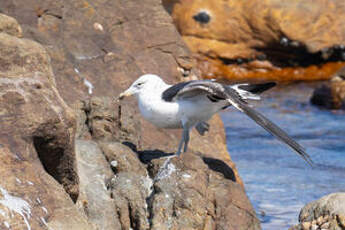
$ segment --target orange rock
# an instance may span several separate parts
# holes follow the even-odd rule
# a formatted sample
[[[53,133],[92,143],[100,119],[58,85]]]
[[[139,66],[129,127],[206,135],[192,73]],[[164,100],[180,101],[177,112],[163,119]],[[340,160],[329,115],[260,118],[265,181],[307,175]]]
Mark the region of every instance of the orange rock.
[[[234,80],[263,79],[278,80],[316,80],[327,79],[345,64],[332,62],[345,61],[345,51],[344,47],[345,33],[344,15],[345,5],[340,1],[317,0],[312,2],[305,0],[282,1],[266,0],[262,1],[256,0],[248,2],[238,1],[196,0],[192,1],[184,0],[163,0],[164,6],[172,16],[178,30],[197,59],[197,65],[200,69],[200,75],[205,76],[223,78]]]

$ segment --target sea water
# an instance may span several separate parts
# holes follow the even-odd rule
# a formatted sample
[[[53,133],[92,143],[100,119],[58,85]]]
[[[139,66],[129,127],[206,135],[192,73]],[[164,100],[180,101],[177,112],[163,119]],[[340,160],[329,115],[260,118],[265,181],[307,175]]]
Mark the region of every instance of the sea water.
[[[245,115],[233,108],[221,113],[226,128],[227,142],[229,152],[236,165],[241,177],[244,182],[246,191],[262,224],[262,230],[278,230],[287,229],[298,222],[298,216],[301,208],[306,204],[330,193],[345,192],[345,111],[337,111],[323,110],[312,105],[309,102],[315,84],[311,85],[305,84],[299,84],[277,88],[264,93],[261,101],[255,103],[254,107],[279,126],[305,148],[316,165],[312,168],[290,148],[282,144]]]

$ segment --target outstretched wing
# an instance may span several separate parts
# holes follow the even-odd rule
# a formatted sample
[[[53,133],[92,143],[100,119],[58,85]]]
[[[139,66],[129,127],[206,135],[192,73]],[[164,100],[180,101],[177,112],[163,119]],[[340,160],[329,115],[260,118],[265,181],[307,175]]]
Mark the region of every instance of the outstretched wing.
[[[208,96],[211,101],[226,100],[225,88],[226,86],[216,82],[208,80],[196,80],[187,82],[179,83],[170,87],[162,93],[162,99],[169,102],[174,101],[178,99],[183,99],[195,97],[205,94]]]
[[[228,99],[229,103],[231,104],[236,108],[247,115],[258,124],[281,141],[286,144],[298,153],[308,164],[312,165],[313,163],[310,157],[305,151],[305,149],[294,140],[284,131],[260,113],[256,111],[245,103],[241,98],[239,98],[237,93],[234,89],[230,88],[229,87],[227,91]]]
[[[243,84],[230,86],[224,85],[216,82],[204,80],[192,81],[178,84],[171,87],[164,92],[162,96],[165,101],[173,101],[177,99],[196,97],[202,94],[206,94],[209,99],[214,102],[218,102],[220,100],[226,100],[236,108],[247,115],[253,120],[267,131],[284,143],[286,144],[299,154],[308,164],[312,165],[312,161],[309,155],[305,152],[304,148],[295,141],[289,135],[276,125],[261,114],[252,108],[246,103],[245,99],[257,99],[256,93],[260,93],[274,86],[276,83],[271,83],[252,85],[247,85]]]

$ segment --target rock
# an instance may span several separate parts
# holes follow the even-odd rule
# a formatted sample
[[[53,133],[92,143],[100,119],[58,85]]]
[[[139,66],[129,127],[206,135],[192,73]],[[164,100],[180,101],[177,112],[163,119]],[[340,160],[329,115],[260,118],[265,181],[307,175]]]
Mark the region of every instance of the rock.
[[[327,79],[335,72],[344,65],[344,43],[345,37],[344,14],[345,6],[341,0],[333,1],[318,0],[311,2],[307,0],[299,1],[279,2],[272,0],[246,2],[242,1],[228,1],[220,3],[216,0],[199,0],[193,1],[163,0],[163,4],[172,17],[178,30],[193,53],[197,61],[197,66],[202,76],[212,78],[223,78],[233,81],[264,80],[288,81],[295,80],[316,80]],[[311,18],[311,23],[306,24],[304,18]],[[323,30],[327,27],[327,33]]]
[[[95,224],[99,229],[121,229],[121,226],[115,211],[115,202],[111,197],[110,182],[113,177],[114,176],[104,155],[95,142],[91,141],[76,140],[76,152],[78,163],[78,173],[80,180],[80,194],[78,198],[77,205],[85,214],[90,222]]]
[[[46,51],[40,44],[27,39],[23,39],[4,33],[0,33],[0,121],[1,125],[0,138],[0,169],[1,173],[0,196],[0,229],[66,229],[85,230],[94,229],[92,225],[88,223],[84,215],[80,214],[72,200],[76,200],[78,196],[78,178],[75,163],[74,141],[75,127],[75,115],[62,99],[56,88],[54,76],[50,63],[50,59]]]
[[[148,175],[146,167],[141,163],[136,153],[134,152],[128,147],[118,142],[101,142],[99,144],[103,152],[107,159],[109,163],[116,162],[114,166],[113,165],[113,169],[116,173],[123,172],[129,172],[145,177]]]
[[[17,21],[13,18],[3,14],[0,14],[0,33],[6,33],[12,36],[18,37],[22,37],[22,30],[20,26]]]
[[[168,166],[167,174],[161,177],[154,184],[154,192],[150,198],[150,203],[152,207],[152,229],[168,229],[168,226],[173,229],[188,229],[193,226],[191,229],[203,229],[203,226],[209,226],[213,229],[260,229],[259,222],[250,209],[250,203],[243,196],[244,194],[241,186],[234,181],[234,178],[228,178],[226,173],[220,170],[218,171],[213,169],[212,164],[213,159],[206,159],[195,154],[189,152],[182,155],[181,159],[173,159]],[[161,159],[151,161],[155,165],[162,162]],[[236,222],[231,218],[237,215]],[[155,174],[152,170],[150,174]],[[228,213],[224,216],[222,213]],[[251,219],[248,223],[247,219]]]
[[[173,159],[163,174],[158,174],[161,170],[162,165],[166,159],[161,157],[168,154],[161,150],[142,149],[129,142],[120,143],[116,138],[110,138],[106,135],[97,137],[97,143],[108,162],[108,168],[112,168],[115,175],[110,181],[111,196],[114,201],[117,217],[122,228],[127,229],[199,229],[238,229],[244,226],[245,229],[260,229],[259,221],[256,217],[250,203],[245,194],[241,183],[239,183],[233,169],[229,165],[230,160],[225,161],[221,160],[224,156],[216,158],[211,152],[202,156],[196,151],[192,150],[184,154],[178,159]],[[102,106],[91,107],[86,116],[86,120],[90,119],[87,117],[97,113],[97,120],[103,120],[112,105],[103,102]],[[107,101],[109,100],[95,97],[92,101]],[[93,130],[93,126],[100,123],[87,123],[91,125],[88,130]],[[94,181],[91,176],[87,181]],[[92,109],[96,109],[96,113],[92,113]],[[82,176],[80,184],[84,184]]]
[[[328,222],[326,222],[319,227],[322,229],[329,229],[330,223]]]
[[[310,221],[316,219],[321,216],[330,215],[345,215],[345,193],[335,193],[325,196],[318,200],[310,203],[305,206],[301,211],[299,218],[300,221]]]
[[[301,225],[302,225],[302,229],[305,230],[309,230],[311,227],[311,223],[309,222],[302,222]]]
[[[66,154],[61,161],[61,167],[51,169],[50,173],[57,171],[57,180],[64,185],[66,190],[77,203],[54,202],[54,198],[49,196],[49,201],[54,203],[54,215],[47,220],[49,226],[53,226],[57,229],[93,229],[97,226],[120,226],[124,229],[152,229],[156,226],[168,227],[162,217],[167,213],[172,213],[171,219],[176,227],[182,229],[236,229],[243,226],[247,229],[260,229],[260,224],[246,195],[236,169],[226,150],[224,129],[218,115],[211,120],[211,131],[204,137],[199,137],[193,131],[188,158],[174,159],[175,169],[184,173],[173,177],[165,188],[162,181],[152,181],[164,159],[154,159],[175,151],[181,135],[180,131],[157,129],[140,117],[135,100],[130,99],[120,104],[114,99],[140,75],[144,73],[155,73],[161,75],[169,83],[195,78],[192,58],[175,28],[170,17],[164,10],[159,0],[144,0],[134,4],[130,1],[110,1],[96,0],[91,3],[80,0],[63,1],[45,0],[35,0],[21,1],[5,0],[0,3],[1,11],[16,18],[23,28],[23,36],[38,41],[41,45],[23,38],[22,56],[16,56],[16,49],[9,50],[10,42],[0,48],[12,55],[0,58],[0,71],[6,71],[6,76],[18,76],[40,72],[46,75],[37,74],[43,86],[23,83],[30,93],[38,92],[32,96],[32,110],[15,110],[9,123],[4,129],[9,134],[16,122],[21,122],[22,111],[34,121],[29,124],[34,131],[36,123],[45,125],[40,126],[37,146],[48,143],[42,147],[41,155],[59,153],[54,147]],[[35,146],[30,141],[30,133],[22,128],[19,137],[26,137],[26,142],[19,138],[6,146],[16,150],[16,146],[21,146],[17,152],[21,153]],[[178,194],[163,204],[169,209],[159,209],[159,199],[165,199],[159,191],[163,189],[171,195]],[[75,166],[74,140],[76,136],[78,144],[78,171]],[[90,179],[103,174],[110,179],[106,192],[103,186],[104,178]],[[61,188],[49,193],[59,192],[57,200],[68,198]],[[5,97],[8,106],[18,97],[11,94]],[[25,48],[31,42],[31,47],[38,47],[33,56],[28,55],[33,49]],[[78,181],[75,173],[80,173],[80,197],[77,189]],[[189,175],[202,178],[202,183],[189,179]],[[114,216],[108,218],[112,203]],[[26,100],[19,97],[18,101],[12,104],[19,104]],[[95,213],[102,213],[107,216],[97,218]],[[190,219],[185,217],[193,215],[193,210],[198,213]],[[39,164],[36,154],[31,157]],[[90,156],[95,158],[96,165],[91,161]],[[73,113],[67,105],[77,110]],[[59,185],[47,174],[48,179]],[[40,182],[38,188],[46,188]],[[3,38],[10,35],[0,33]],[[0,38],[0,44],[7,40]],[[17,93],[23,93],[20,86]],[[175,217],[175,210],[180,213]]]
[[[345,225],[345,214],[344,216],[345,210],[345,193],[334,193],[325,196],[318,200],[312,202],[306,205],[301,211],[299,217],[299,222],[301,223],[293,227],[298,230],[298,227],[305,227],[305,229],[309,229],[306,227],[310,227],[310,229],[330,229],[341,230]]]
[[[345,110],[345,68],[343,68],[328,82],[323,84],[314,91],[312,96],[311,99],[311,103],[318,106],[328,109],[341,109]]]

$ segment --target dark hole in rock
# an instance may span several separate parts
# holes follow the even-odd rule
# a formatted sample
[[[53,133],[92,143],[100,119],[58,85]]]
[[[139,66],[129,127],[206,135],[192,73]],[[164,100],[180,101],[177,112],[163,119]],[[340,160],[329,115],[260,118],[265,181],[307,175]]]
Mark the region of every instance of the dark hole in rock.
[[[201,24],[205,24],[209,23],[210,19],[211,19],[210,15],[206,12],[204,11],[202,11],[197,14],[193,16],[193,19],[201,23]]]
[[[63,167],[63,163],[65,155],[65,149],[60,146],[56,146],[54,142],[56,140],[53,138],[45,139],[45,138],[37,136],[36,135],[33,139],[34,146],[38,155],[39,158],[43,166],[47,173],[51,175],[57,182],[63,185],[63,177],[66,176],[66,173],[62,167]],[[74,202],[76,202],[77,198],[77,194],[69,194]],[[67,178],[72,180],[74,179],[72,178]],[[67,175],[69,175],[68,172]]]
[[[208,167],[212,170],[220,173],[223,174],[224,178],[231,180],[235,182],[236,182],[236,178],[234,173],[231,167],[230,167],[225,163],[222,161],[218,159],[207,157],[203,157],[203,159],[204,163],[208,165]]]

